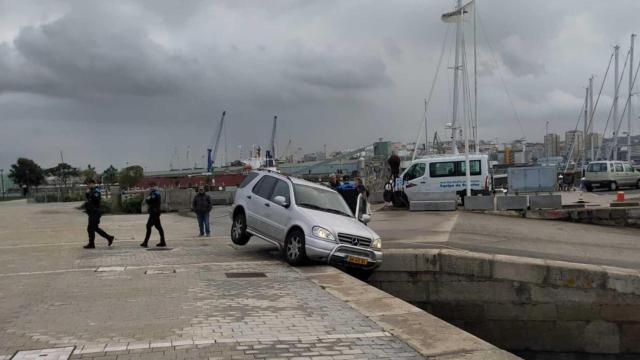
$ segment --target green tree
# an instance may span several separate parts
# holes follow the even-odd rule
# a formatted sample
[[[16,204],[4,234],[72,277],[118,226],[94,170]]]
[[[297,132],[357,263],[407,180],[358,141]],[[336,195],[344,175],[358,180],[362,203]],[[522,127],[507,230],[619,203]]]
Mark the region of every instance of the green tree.
[[[28,187],[41,185],[44,181],[44,170],[36,163],[33,160],[25,158],[19,158],[15,164],[12,164],[8,177],[21,187],[25,185]]]
[[[65,188],[70,177],[76,177],[80,175],[79,169],[72,166],[66,163],[60,163],[54,167],[45,170],[45,174],[49,176],[55,176],[60,184]]]
[[[114,184],[118,182],[118,170],[112,165],[110,165],[102,174],[102,181],[106,184],[110,185]]]
[[[135,165],[134,166],[130,166],[123,169],[119,172],[119,182],[120,186],[124,189],[129,188],[134,186],[142,179],[144,175],[142,166]]]
[[[95,167],[93,167],[89,164],[86,169],[80,171],[80,176],[84,182],[86,182],[90,179],[92,179],[97,182],[97,172],[95,171]]]

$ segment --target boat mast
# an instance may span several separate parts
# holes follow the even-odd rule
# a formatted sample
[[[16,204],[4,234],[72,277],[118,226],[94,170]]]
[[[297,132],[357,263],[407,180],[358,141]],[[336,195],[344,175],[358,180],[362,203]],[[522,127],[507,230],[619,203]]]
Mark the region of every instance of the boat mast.
[[[627,120],[628,124],[627,129],[627,162],[631,162],[631,126],[632,108],[631,104],[633,93],[633,66],[634,46],[634,42],[636,34],[631,34],[630,54],[629,77],[629,89],[628,93],[627,116]]]
[[[588,85],[585,89],[585,93],[584,114],[584,121],[582,145],[582,160],[583,168],[587,158],[587,145],[586,147],[587,141],[588,128],[589,110],[589,89]]]
[[[613,135],[613,160],[617,160],[618,133],[617,131],[618,127],[618,94],[619,72],[619,44],[614,47],[614,88],[613,111],[613,124],[614,122]],[[607,157],[608,160],[611,160],[611,153],[609,153]]]
[[[458,155],[456,125],[457,121],[458,95],[459,71],[461,70],[460,61],[460,51],[462,19],[464,11],[462,7],[462,0],[457,0],[457,6],[456,10],[460,12],[460,14],[457,18],[456,25],[456,39],[455,54],[454,75],[453,98],[452,127],[452,137],[451,135],[453,155],[454,154]]]
[[[594,156],[595,156],[594,152],[593,125],[594,112],[593,93],[593,80],[594,78],[593,75],[589,78],[589,123],[588,128],[590,148],[590,162],[595,160]]]
[[[479,148],[478,125],[478,107],[477,94],[478,90],[477,77],[477,33],[476,29],[477,11],[477,1],[479,0],[474,0],[473,8],[473,12],[474,16],[473,22],[474,50],[473,48],[474,64],[474,127],[474,139],[475,153],[479,155]]]

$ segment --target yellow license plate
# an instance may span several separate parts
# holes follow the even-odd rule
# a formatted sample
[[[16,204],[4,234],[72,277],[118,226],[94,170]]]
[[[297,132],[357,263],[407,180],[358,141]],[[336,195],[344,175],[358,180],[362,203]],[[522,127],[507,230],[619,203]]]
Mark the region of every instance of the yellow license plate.
[[[362,265],[367,265],[368,263],[368,259],[366,258],[359,257],[355,256],[347,256],[347,262]]]

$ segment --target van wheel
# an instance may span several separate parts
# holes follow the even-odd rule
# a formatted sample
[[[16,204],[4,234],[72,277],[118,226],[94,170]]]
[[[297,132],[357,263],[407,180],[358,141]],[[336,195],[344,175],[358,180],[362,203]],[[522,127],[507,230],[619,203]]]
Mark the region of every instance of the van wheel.
[[[288,235],[285,241],[284,248],[284,253],[286,261],[291,265],[294,266],[302,265],[306,260],[305,241],[305,236],[303,232],[298,229],[293,229]]]
[[[231,229],[231,238],[233,243],[237,245],[244,245],[250,240],[251,235],[247,233],[246,228],[246,219],[245,214],[241,211],[240,211],[234,215],[233,222]]]
[[[610,192],[611,191],[616,191],[618,187],[617,188],[617,183],[615,182],[611,182],[609,185]]]

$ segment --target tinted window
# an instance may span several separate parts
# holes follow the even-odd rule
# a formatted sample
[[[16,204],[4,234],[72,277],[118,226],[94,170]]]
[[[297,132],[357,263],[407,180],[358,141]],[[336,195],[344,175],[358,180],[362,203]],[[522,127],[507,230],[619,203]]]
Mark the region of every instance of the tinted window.
[[[616,172],[622,172],[624,171],[623,168],[622,164],[618,163],[617,164],[616,162],[615,167]]]
[[[404,176],[404,180],[409,181],[423,176],[425,172],[426,168],[426,164],[422,163],[417,163],[419,164],[415,164],[408,169]]]
[[[630,173],[634,172],[634,168],[630,165],[628,164],[624,164],[624,168],[625,172],[632,172]]]
[[[294,186],[295,200],[297,205],[299,206],[316,210],[342,214],[349,216],[353,216],[348,206],[341,195],[334,191],[306,185],[296,184]]]
[[[253,188],[253,193],[263,198],[268,199],[270,198],[271,192],[274,186],[277,181],[277,179],[271,176],[263,176]]]
[[[605,163],[592,163],[591,165],[590,163],[587,169],[587,172],[607,172],[607,164]]]
[[[250,172],[244,179],[239,186],[239,188],[243,188],[245,187],[259,175],[258,173],[254,172]]]
[[[469,161],[470,165],[470,175],[473,176],[481,175],[481,164],[480,160],[471,160]],[[460,175],[462,176],[466,176],[466,163],[467,162],[463,161],[458,163],[460,166]]]
[[[284,181],[280,180],[277,180],[277,181],[270,198],[271,201],[274,201],[275,197],[278,196],[283,196],[286,200],[286,202],[290,204],[290,192],[288,184]]]
[[[454,176],[455,167],[454,162],[438,162],[436,163],[430,163],[429,166],[430,173],[430,177],[443,177]]]

